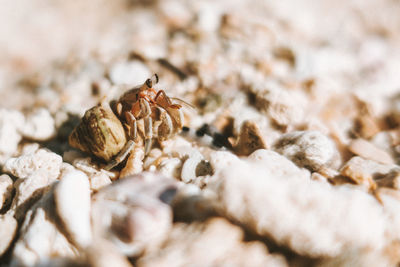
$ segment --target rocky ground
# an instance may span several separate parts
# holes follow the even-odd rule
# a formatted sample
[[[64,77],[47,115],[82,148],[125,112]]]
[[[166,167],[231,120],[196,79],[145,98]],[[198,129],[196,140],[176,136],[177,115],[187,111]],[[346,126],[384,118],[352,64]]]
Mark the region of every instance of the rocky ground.
[[[78,3],[71,1],[30,0],[12,1],[0,0],[0,256],[0,266],[396,266],[400,261],[400,19],[400,2],[391,0],[271,1],[88,0]],[[141,84],[156,72],[161,80],[154,88],[191,104],[194,108],[181,102],[186,126],[190,129],[160,142],[155,141],[148,155],[144,154],[143,140],[137,141],[127,160],[109,171],[104,169],[107,162],[71,147],[68,137],[86,111],[103,100],[117,99],[125,90]]]

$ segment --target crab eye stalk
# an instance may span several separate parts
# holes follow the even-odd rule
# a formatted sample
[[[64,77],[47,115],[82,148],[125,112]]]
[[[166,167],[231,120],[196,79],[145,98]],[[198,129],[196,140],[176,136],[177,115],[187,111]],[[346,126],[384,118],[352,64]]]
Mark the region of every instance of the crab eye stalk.
[[[151,79],[147,79],[145,83],[147,87],[148,88],[152,88],[152,80]]]
[[[157,74],[154,74],[152,77],[146,80],[145,84],[147,87],[147,89],[152,88],[152,86],[158,83],[159,79]]]

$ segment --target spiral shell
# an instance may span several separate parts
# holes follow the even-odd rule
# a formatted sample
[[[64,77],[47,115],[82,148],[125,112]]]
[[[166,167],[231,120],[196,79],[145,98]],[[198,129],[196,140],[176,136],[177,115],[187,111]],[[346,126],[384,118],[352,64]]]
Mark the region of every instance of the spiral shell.
[[[124,128],[120,121],[107,103],[102,103],[86,111],[80,123],[69,136],[69,144],[73,147],[85,152],[90,153],[98,157],[103,159],[107,162],[114,156],[120,152],[126,143],[127,141]]]

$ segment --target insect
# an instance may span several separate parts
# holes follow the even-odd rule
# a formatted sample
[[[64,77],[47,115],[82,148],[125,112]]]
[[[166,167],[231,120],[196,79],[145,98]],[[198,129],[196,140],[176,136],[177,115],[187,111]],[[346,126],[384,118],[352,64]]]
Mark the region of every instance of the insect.
[[[182,130],[184,119],[181,105],[171,101],[179,102],[191,106],[191,105],[180,99],[167,96],[164,90],[154,90],[153,85],[158,83],[158,76],[155,74],[142,85],[129,90],[125,93],[116,101],[112,101],[111,106],[106,102],[103,101],[98,105],[86,111],[80,123],[73,131],[69,137],[69,142],[71,146],[92,154],[109,162],[104,169],[110,170],[125,159],[135,144],[138,138],[144,139],[144,149],[146,155],[150,150],[152,145],[152,141],[155,137],[160,141],[166,140]]]

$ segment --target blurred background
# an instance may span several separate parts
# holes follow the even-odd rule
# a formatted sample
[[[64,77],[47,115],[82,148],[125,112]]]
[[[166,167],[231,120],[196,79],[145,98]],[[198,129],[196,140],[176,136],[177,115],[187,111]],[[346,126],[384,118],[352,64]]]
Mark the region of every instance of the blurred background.
[[[164,58],[180,68],[187,68],[197,63],[198,72],[202,71],[199,65],[213,64],[218,71],[211,77],[205,77],[204,84],[211,85],[216,80],[227,79],[228,67],[245,71],[248,64],[256,65],[261,62],[271,75],[279,75],[281,66],[273,66],[274,57],[287,58],[291,52],[295,76],[304,79],[315,77],[333,79],[336,86],[335,90],[355,90],[359,88],[389,95],[396,91],[400,82],[398,71],[399,54],[400,2],[393,0],[347,0],[323,1],[303,0],[299,1],[225,0],[216,1],[140,0],[89,0],[76,2],[52,0],[22,0],[14,1],[0,0],[0,106],[21,108],[32,104],[31,96],[44,94],[37,88],[46,84],[45,80],[54,79],[51,73],[56,68],[76,63],[90,65],[91,59],[101,64],[107,74],[114,63],[120,60],[129,60],[129,55],[135,54],[148,60]],[[131,78],[122,77],[118,82],[135,83],[143,77]],[[129,68],[121,70],[129,73]]]

